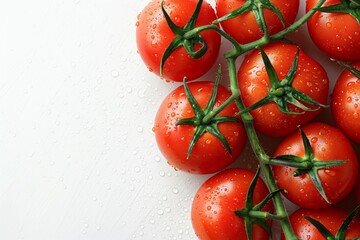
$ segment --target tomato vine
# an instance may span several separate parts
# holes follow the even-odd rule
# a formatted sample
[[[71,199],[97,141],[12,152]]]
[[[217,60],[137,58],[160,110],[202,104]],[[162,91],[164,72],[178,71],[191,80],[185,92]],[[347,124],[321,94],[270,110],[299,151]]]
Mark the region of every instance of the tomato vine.
[[[178,120],[176,125],[189,125],[195,128],[187,153],[189,161],[194,147],[201,136],[207,131],[219,139],[225,149],[231,156],[232,150],[224,136],[218,128],[218,124],[225,122],[239,122],[238,118],[234,117],[218,116],[222,111],[232,104],[236,104],[237,109],[251,146],[258,160],[259,165],[270,193],[260,204],[253,206],[252,201],[252,195],[259,172],[257,172],[247,195],[245,208],[234,213],[239,217],[244,218],[248,238],[252,240],[252,224],[257,223],[270,232],[270,227],[265,220],[270,219],[280,221],[284,236],[289,240],[298,239],[290,223],[288,214],[280,194],[280,190],[276,182],[271,165],[293,166],[298,169],[294,172],[298,175],[308,174],[319,192],[325,201],[329,201],[319,178],[318,170],[337,166],[346,162],[341,159],[334,159],[333,161],[321,162],[314,158],[314,154],[309,141],[300,128],[300,131],[305,149],[305,158],[289,155],[284,155],[273,158],[267,154],[260,143],[257,131],[254,126],[254,118],[251,111],[271,102],[275,102],[279,110],[283,113],[291,115],[296,115],[326,107],[325,104],[319,102],[292,86],[298,65],[299,47],[290,68],[284,79],[279,79],[276,72],[263,48],[270,43],[277,41],[286,41],[285,36],[297,30],[307,22],[317,11],[330,12],[338,11],[343,12],[350,8],[350,14],[358,19],[358,3],[354,1],[342,0],[342,4],[331,7],[321,7],[326,0],[319,0],[310,10],[294,23],[287,26],[280,10],[268,0],[247,0],[243,6],[217,19],[213,20],[211,24],[196,26],[196,21],[199,16],[203,0],[199,0],[193,13],[184,27],[180,27],[171,19],[162,2],[161,7],[164,17],[169,27],[175,36],[163,53],[160,63],[160,74],[162,74],[164,66],[173,53],[179,48],[184,48],[188,55],[195,59],[203,57],[208,50],[207,43],[201,34],[210,31],[215,32],[228,41],[233,47],[223,55],[226,61],[230,84],[231,95],[219,105],[215,107],[215,101],[217,89],[220,80],[221,68],[219,69],[212,95],[208,103],[204,109],[201,108],[187,85],[187,79],[184,77],[184,90],[195,116]],[[254,49],[259,50],[270,82],[268,94],[261,100],[250,106],[246,106],[242,98],[242,94],[240,90],[237,72],[236,61],[242,55]],[[232,36],[221,28],[218,24],[248,12],[253,12],[263,36],[256,40],[248,43],[240,43]],[[284,29],[274,34],[270,34],[264,15],[264,9],[270,10],[279,18]],[[270,200],[274,202],[275,213],[261,212],[262,207]],[[289,104],[296,107],[301,111],[293,111],[289,109]],[[308,220],[316,225],[322,228],[316,221]],[[359,70],[353,69],[349,70],[357,74]],[[345,67],[350,66],[345,63],[341,63]]]

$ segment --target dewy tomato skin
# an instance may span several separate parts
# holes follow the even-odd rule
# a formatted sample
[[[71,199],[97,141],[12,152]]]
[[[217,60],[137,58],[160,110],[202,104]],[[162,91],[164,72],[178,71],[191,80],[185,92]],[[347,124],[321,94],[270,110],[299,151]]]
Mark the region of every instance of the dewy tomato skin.
[[[332,58],[343,61],[356,61],[360,60],[360,25],[353,16],[345,13],[336,13],[316,12],[309,20],[307,23],[309,34],[315,44],[324,52]],[[306,0],[306,11],[309,11],[319,0]],[[322,6],[329,6],[341,3],[341,0],[327,0]]]
[[[289,218],[294,231],[300,240],[326,240],[322,235],[316,228],[316,227],[309,222],[304,216],[308,216],[318,221],[324,225],[333,235],[335,235],[343,222],[349,214],[349,212],[337,208],[333,208],[317,209],[318,210],[301,208],[292,213]],[[358,219],[356,219],[351,222],[349,229],[346,232],[346,239],[353,239],[360,236],[360,223]],[[282,234],[281,240],[285,240],[285,236]]]
[[[255,16],[253,12],[248,12],[235,18],[221,22],[221,25],[224,30],[241,44],[248,43],[260,39],[264,35],[256,21]],[[272,3],[279,9],[283,16],[286,24],[287,25],[283,26],[279,18],[275,13],[268,9],[264,9],[265,20],[267,24],[270,36],[282,30],[286,27],[293,23],[297,15],[299,7],[299,0],[271,0],[270,2]],[[246,1],[244,0],[216,0],[216,12],[219,18],[234,10],[235,10],[243,6]]]
[[[248,189],[251,182],[254,177],[255,173],[246,169],[235,168],[225,170],[215,175],[204,182],[195,195],[192,206],[191,217],[194,230],[200,240],[226,240],[247,239],[246,233],[243,220],[235,215],[234,211],[243,209],[245,205],[245,200]],[[258,203],[266,197],[269,192],[263,180],[259,177],[254,192],[254,204]],[[254,223],[253,228],[253,240],[268,240],[269,236],[265,230]],[[272,212],[274,207],[269,203],[261,210]]]
[[[358,175],[358,161],[357,156],[349,141],[339,129],[323,123],[311,123],[302,127],[302,129],[308,138],[316,160],[326,161],[335,160],[342,160],[347,161],[343,164],[338,166],[318,170],[319,177],[327,197],[331,204],[337,203],[347,196],[354,186]],[[319,208],[324,208],[330,206],[321,196],[307,173],[300,176],[294,176],[293,174],[296,169],[291,167],[274,165],[272,166],[275,179],[279,188],[285,190],[284,195],[292,202],[301,207],[314,209]],[[304,145],[301,138],[300,132],[296,132],[286,137],[279,145],[275,151],[274,156],[287,155],[304,156]]]
[[[236,160],[242,151],[246,140],[246,136],[245,131],[241,123],[231,122],[223,122],[218,124],[219,130],[226,138],[232,150],[232,155],[229,154],[224,146],[218,138],[208,132],[204,133],[196,143],[192,151],[189,159],[187,159],[187,154],[190,143],[195,131],[195,127],[191,125],[176,125],[176,122],[181,119],[195,117],[194,112],[186,96],[183,85],[171,92],[163,101],[160,106],[156,115],[154,130],[157,143],[160,150],[170,165],[180,170],[186,171],[190,173],[205,174],[213,173],[221,170]],[[204,109],[210,98],[214,86],[213,82],[201,81],[199,82],[192,82],[188,83],[191,92],[202,109]],[[216,108],[229,98],[231,94],[225,87],[219,85],[216,101],[214,108]],[[218,116],[227,116],[234,117],[237,112],[234,102],[220,112]]]
[[[275,137],[284,136],[296,130],[298,126],[303,124],[309,121],[322,112],[321,108],[315,111],[308,111],[303,114],[292,115],[283,113],[279,110],[277,105],[273,102],[271,102],[250,112],[254,119],[254,126],[256,130],[266,135]],[[247,108],[262,99],[268,94],[268,89],[271,85],[261,56],[259,50],[255,50],[246,56],[238,72],[238,78],[239,86],[243,101]],[[329,86],[329,82],[327,74],[321,65],[300,50],[297,71],[292,86],[296,89],[304,93],[321,104],[326,104],[328,96]],[[262,48],[268,56],[280,80],[284,79],[291,66],[296,54],[297,46],[286,43],[278,42],[274,42]],[[292,105],[288,104],[291,111],[302,111],[296,108]],[[306,105],[312,109],[317,107]]]
[[[333,118],[337,126],[352,140],[359,144],[360,142],[360,79],[353,74],[347,70],[344,70],[339,77],[334,87],[333,94],[332,92],[331,109]],[[351,65],[354,67],[360,71],[360,61]]]
[[[138,51],[144,62],[151,71],[158,75],[160,72],[160,62],[163,54],[176,35],[172,31],[168,25],[163,15],[161,8],[161,0],[151,0],[139,15],[136,30],[136,38]],[[203,75],[212,67],[216,60],[219,52],[221,39],[220,35],[213,31],[204,31],[199,35],[203,36],[205,42],[208,48],[204,56],[197,59],[192,59],[183,47],[176,49],[167,60],[165,63],[162,77],[167,80],[180,81],[186,76],[189,81],[197,78]],[[182,1],[170,0],[165,0],[164,5],[165,9],[174,23],[180,27],[184,27],[192,15],[198,2],[197,0],[187,0],[185,5]],[[200,13],[195,26],[199,26],[211,24],[216,18],[214,10],[209,3],[203,1]]]

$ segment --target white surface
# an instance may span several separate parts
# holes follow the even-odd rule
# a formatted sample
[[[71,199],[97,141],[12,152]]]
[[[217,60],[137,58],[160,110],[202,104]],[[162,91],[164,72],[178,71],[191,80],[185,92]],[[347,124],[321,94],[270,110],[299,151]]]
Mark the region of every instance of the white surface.
[[[31,1],[3,1],[0,5],[0,218],[0,239],[195,239],[190,220],[191,200],[198,187],[208,176],[197,176],[174,171],[158,151],[152,131],[153,119],[158,106],[167,93],[177,85],[159,80],[157,76],[149,73],[136,52],[135,37],[136,16],[146,4],[147,0],[37,0]],[[313,55],[319,52],[310,48]],[[325,59],[323,55],[313,57]]]

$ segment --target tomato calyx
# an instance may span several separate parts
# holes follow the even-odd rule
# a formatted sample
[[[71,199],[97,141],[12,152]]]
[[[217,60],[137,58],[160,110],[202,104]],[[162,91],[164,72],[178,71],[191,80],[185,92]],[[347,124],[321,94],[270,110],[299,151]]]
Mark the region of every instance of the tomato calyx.
[[[187,85],[186,78],[184,78],[184,88],[186,96],[195,114],[195,116],[191,118],[185,118],[180,120],[176,122],[176,125],[191,125],[195,127],[195,132],[191,140],[187,154],[187,158],[189,159],[193,148],[198,140],[205,132],[209,132],[219,139],[231,156],[232,152],[230,145],[224,136],[220,131],[217,124],[224,122],[236,122],[240,124],[241,122],[238,118],[234,117],[226,116],[218,116],[216,115],[211,118],[205,118],[214,108],[217,95],[218,86],[221,78],[221,67],[220,65],[217,75],[212,93],[208,103],[204,109],[201,108]]]
[[[316,101],[309,96],[299,91],[292,86],[293,81],[295,77],[297,68],[300,49],[298,48],[293,62],[287,74],[283,80],[279,80],[275,69],[274,68],[265,52],[260,48],[259,48],[270,82],[271,88],[268,88],[268,94],[263,98],[257,102],[243,110],[238,113],[241,114],[249,112],[266,104],[271,102],[275,102],[277,106],[280,111],[286,114],[290,114],[294,115],[303,114],[307,111],[315,111],[322,107],[328,107]],[[294,105],[296,107],[303,111],[297,112],[291,111],[288,104]],[[303,103],[306,103],[315,106],[315,108],[311,108],[304,105]]]
[[[341,3],[324,7],[316,8],[317,11],[325,12],[330,13],[344,13],[349,14],[354,17],[359,24],[360,24],[360,1],[358,0],[341,0]]]
[[[185,34],[195,28],[195,24],[200,12],[201,7],[203,0],[199,0],[193,13],[186,25],[182,28],[176,25],[171,19],[169,15],[166,11],[164,7],[164,1],[162,1],[161,6],[163,13],[167,23],[170,28],[176,35],[176,36],[166,49],[163,54],[160,63],[160,75],[162,75],[165,62],[176,49],[182,46],[184,47],[186,51],[192,58],[196,59],[201,57],[205,54],[207,50],[207,46],[203,37],[199,34],[194,34],[190,36],[192,37],[186,38],[184,36]],[[201,47],[195,50],[195,46],[199,46]]]
[[[219,23],[239,16],[247,12],[253,11],[252,12],[254,13],[256,21],[260,28],[263,33],[264,33],[265,37],[269,37],[268,29],[265,20],[263,9],[265,8],[270,10],[275,13],[280,20],[283,26],[287,25],[286,24],[283,16],[279,9],[272,3],[268,0],[247,0],[241,7],[233,11],[214,21],[213,23]]]
[[[304,144],[305,154],[303,157],[292,155],[282,155],[274,157],[269,160],[269,164],[274,165],[278,165],[292,167],[297,168],[293,174],[296,177],[301,176],[305,174],[308,174],[311,180],[318,191],[322,197],[327,203],[331,204],[327,197],[318,174],[318,170],[331,168],[332,167],[338,166],[346,162],[343,160],[338,160],[322,161],[315,158],[313,150],[310,144],[309,140],[301,128],[299,128],[303,143]]]
[[[360,79],[360,70],[359,70],[348,64],[344,62],[338,61],[336,62],[343,67],[354,75],[358,78]]]
[[[330,240],[345,240],[346,231],[347,231],[352,221],[358,214],[360,210],[360,206],[357,206],[346,218],[342,224],[339,228],[336,234],[337,235],[334,235],[321,223],[313,218],[312,218],[308,216],[304,216],[305,219],[315,226],[324,237],[325,239]],[[360,238],[359,236],[358,238],[352,239],[355,240],[359,240]]]
[[[261,211],[268,202],[273,199],[275,195],[282,191],[281,189],[270,193],[259,203],[254,206],[253,201],[253,197],[256,184],[259,177],[260,172],[260,168],[258,168],[254,177],[251,182],[246,196],[245,205],[244,209],[234,211],[237,217],[244,219],[246,233],[249,240],[252,240],[252,234],[253,224],[257,224],[265,230],[266,230],[270,237],[272,236],[272,232],[270,224],[265,220],[269,219],[278,220],[283,218],[283,216],[274,215],[268,212]]]

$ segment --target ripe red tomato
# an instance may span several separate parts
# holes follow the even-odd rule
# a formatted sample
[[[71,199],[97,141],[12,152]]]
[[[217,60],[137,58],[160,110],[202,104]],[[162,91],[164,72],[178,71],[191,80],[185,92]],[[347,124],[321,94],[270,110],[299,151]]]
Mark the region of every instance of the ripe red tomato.
[[[247,239],[244,223],[244,220],[235,215],[234,211],[243,209],[245,205],[246,196],[251,182],[254,177],[255,173],[249,170],[243,169],[228,169],[215,175],[202,184],[197,192],[193,201],[191,214],[193,227],[197,236],[202,240],[222,240]],[[268,190],[262,179],[259,178],[256,184],[254,194],[254,204],[258,203],[268,195]],[[253,228],[253,240],[268,240],[269,236],[265,230],[254,223]],[[262,210],[271,212],[274,208],[269,202]]]
[[[360,60],[360,25],[353,16],[346,13],[336,13],[316,12],[307,23],[309,33],[314,43],[323,51],[332,58],[344,61],[355,61]],[[319,0],[306,0],[306,11],[309,11]],[[327,0],[322,6],[329,6],[341,3],[341,0]]]
[[[151,0],[139,15],[137,24],[136,37],[138,51],[144,62],[150,70],[159,75],[160,71],[160,63],[162,56],[166,49],[176,36],[170,28],[163,15],[161,8],[161,0]],[[198,78],[207,72],[215,62],[219,53],[221,38],[215,31],[205,31],[200,34],[203,38],[208,48],[206,54],[197,59],[193,59],[186,51],[184,47],[177,48],[170,56],[165,63],[162,77],[168,80],[178,81],[182,81],[185,76],[190,80]],[[164,4],[165,9],[174,23],[180,27],[184,27],[192,15],[198,2],[197,0],[188,0],[185,5],[183,1],[175,0],[167,0]],[[214,10],[205,0],[202,4],[199,16],[196,22],[196,26],[211,24],[216,18]]]
[[[332,115],[336,124],[349,138],[358,143],[360,143],[360,79],[353,74],[347,70],[344,70],[338,79],[334,87],[331,104]],[[360,70],[360,62],[358,62],[353,64],[353,68],[354,67]]]
[[[246,12],[244,14],[234,18],[221,22],[221,25],[225,32],[226,32],[230,35],[241,44],[248,43],[260,39],[264,35],[259,26],[256,20],[255,16],[253,12]],[[299,6],[299,0],[289,0],[285,1],[281,0],[271,0],[270,2],[277,7],[282,14],[286,24],[284,27],[281,22],[281,21],[277,15],[272,11],[268,9],[264,9],[265,21],[268,27],[269,34],[271,35],[276,33],[282,30],[286,27],[293,23],[297,15]],[[244,0],[216,0],[216,10],[218,17],[221,17],[243,6],[246,1]]]
[[[349,214],[349,213],[343,210],[337,208],[313,209],[304,209],[300,208],[292,214],[290,216],[290,221],[294,231],[297,236],[302,240],[326,240],[323,236],[311,222],[304,218],[304,216],[308,216],[318,221],[323,225],[335,236],[343,222]],[[360,223],[358,219],[354,219],[349,228],[346,232],[346,239],[352,239],[360,236]],[[285,240],[284,234],[280,240]]]
[[[195,131],[195,127],[191,125],[176,125],[176,122],[181,119],[195,117],[194,112],[186,96],[183,85],[174,90],[165,98],[160,106],[156,116],[154,129],[156,138],[159,148],[169,163],[169,164],[178,169],[194,173],[204,174],[213,173],[223,169],[237,159],[243,149],[246,139],[246,135],[243,127],[241,123],[233,122],[223,122],[218,124],[219,129],[226,139],[229,144],[232,151],[232,155],[229,153],[219,139],[209,132],[205,132],[196,143],[193,148],[189,159],[187,159],[187,154],[190,143]],[[201,108],[204,109],[210,98],[214,84],[211,82],[190,82],[188,86]],[[214,108],[219,106],[230,97],[231,93],[224,87],[219,85],[218,92]],[[231,104],[222,111],[218,116],[227,116],[234,117],[237,111],[235,104]]]
[[[303,114],[293,115],[286,114],[280,111],[277,105],[272,102],[250,112],[254,119],[254,126],[260,132],[270,136],[284,136],[296,130],[297,126],[308,122],[320,113],[321,109],[314,111],[308,111]],[[259,50],[255,50],[246,56],[238,72],[238,78],[239,86],[245,106],[248,107],[262,99],[268,94],[270,86],[270,81],[261,56]],[[326,104],[328,95],[329,83],[327,75],[323,67],[300,50],[296,72],[292,85],[296,89],[306,94],[316,101],[322,104]],[[297,52],[297,46],[286,43],[279,42],[275,42],[264,47],[263,50],[268,56],[280,80],[284,79],[290,68]],[[288,103],[290,111],[300,112],[301,110]]]
[[[323,123],[310,123],[302,128],[311,145],[315,159],[320,161],[341,160],[347,161],[341,165],[318,170],[318,174],[328,200],[333,204],[339,202],[350,192],[354,185],[358,174],[358,162],[357,157],[350,143],[339,129]],[[323,208],[330,205],[322,197],[314,185],[307,172],[300,176],[294,176],[294,172],[295,168],[284,166],[273,166],[273,172],[279,188],[285,189],[284,195],[292,202],[304,208]],[[301,136],[299,132],[295,132],[284,139],[277,148],[274,154],[275,156],[284,155],[292,155],[304,157],[304,145]]]

